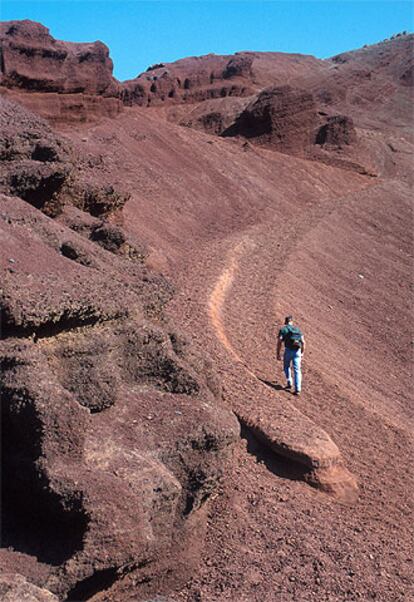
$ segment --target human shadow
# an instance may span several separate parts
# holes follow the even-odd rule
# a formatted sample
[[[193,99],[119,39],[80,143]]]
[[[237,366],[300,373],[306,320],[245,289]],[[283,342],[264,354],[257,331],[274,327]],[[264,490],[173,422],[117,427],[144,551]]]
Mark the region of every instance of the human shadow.
[[[272,382],[267,380],[260,377],[258,377],[258,381],[259,380],[264,384],[276,390],[280,391],[281,390],[285,390],[285,387],[282,385],[276,382]]]

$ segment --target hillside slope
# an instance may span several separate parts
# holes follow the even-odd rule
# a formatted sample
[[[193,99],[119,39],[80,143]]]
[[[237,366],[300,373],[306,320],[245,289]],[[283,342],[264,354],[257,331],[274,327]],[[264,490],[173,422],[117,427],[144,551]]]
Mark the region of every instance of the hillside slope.
[[[113,82],[108,54],[88,44],[88,78],[96,68],[110,88],[73,90],[66,77],[62,90],[34,89],[9,74],[30,67],[32,50],[14,69],[15,56],[6,54],[1,112],[4,123],[0,175],[2,231],[2,317],[3,421],[7,504],[3,508],[8,523],[0,552],[3,585],[13,572],[64,600],[143,601],[159,596],[172,601],[230,601],[409,600],[411,586],[412,436],[412,207],[411,36],[404,37],[326,60],[276,53],[241,53],[230,57],[202,56],[152,68],[130,83]],[[282,390],[283,378],[274,356],[276,332],[285,314],[294,313],[309,343],[304,364],[304,393],[299,399]],[[1,38],[8,49],[36,47],[35,60],[54,60],[49,48],[69,53],[58,60],[75,62],[86,48],[52,41],[40,26],[4,24]],[[57,129],[14,104],[15,100],[47,117]],[[30,485],[32,507],[21,493]],[[14,443],[26,431],[22,452]],[[20,523],[26,512],[33,525]],[[84,119],[76,119],[76,104]]]

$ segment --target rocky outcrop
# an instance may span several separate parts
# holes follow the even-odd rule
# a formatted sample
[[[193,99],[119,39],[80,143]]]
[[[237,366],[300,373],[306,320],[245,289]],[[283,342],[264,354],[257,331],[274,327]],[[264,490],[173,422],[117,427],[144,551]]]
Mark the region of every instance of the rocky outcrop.
[[[30,580],[34,561],[43,565],[37,583],[62,599],[83,600],[134,570],[139,574],[149,565],[152,578],[157,577],[175,539],[190,537],[204,519],[197,512],[220,482],[222,461],[238,433],[237,421],[230,411],[219,406],[221,387],[208,359],[164,316],[164,307],[175,291],[160,273],[154,273],[145,266],[146,246],[126,234],[120,225],[107,220],[122,207],[120,193],[104,184],[106,173],[99,161],[78,155],[63,137],[54,134],[44,121],[4,99],[0,105],[0,119],[4,125],[0,145],[2,155],[0,207],[0,270],[3,278],[0,293],[0,351],[2,415],[2,557],[13,567],[13,555],[20,553],[19,572]],[[52,192],[45,184],[62,172],[62,181]]]
[[[252,71],[253,57],[248,55],[237,55],[230,59],[225,68],[223,72],[223,79],[229,79],[235,77],[252,77]]]
[[[18,105],[1,98],[0,103],[0,121],[1,125],[0,144],[0,155],[2,159],[0,169],[0,191],[9,194],[21,197],[36,207],[50,213],[58,212],[60,205],[59,199],[64,184],[72,170],[70,146],[52,132],[46,122],[33,116]]]
[[[39,27],[35,36],[27,24],[5,33],[8,56],[14,58],[17,72],[29,71],[27,79],[6,74],[0,104],[0,265],[2,444],[2,570],[22,574],[28,582],[0,583],[0,595],[39,596],[73,600],[89,599],[123,579],[129,581],[127,598],[139,596],[142,584],[160,579],[153,587],[166,592],[177,565],[185,565],[186,577],[193,571],[190,542],[199,541],[206,512],[205,504],[222,479],[222,464],[240,430],[229,407],[239,411],[240,424],[252,433],[272,456],[284,457],[291,466],[290,477],[299,478],[343,501],[354,501],[358,484],[342,463],[338,448],[305,414],[290,410],[280,392],[280,405],[275,405],[275,393],[254,378],[250,382],[237,362],[233,381],[227,374],[238,360],[223,358],[220,380],[206,354],[206,349],[220,350],[201,317],[213,274],[219,269],[228,240],[247,228],[258,233],[272,213],[274,224],[292,208],[309,214],[293,237],[301,240],[337,187],[345,194],[357,187],[356,179],[318,165],[252,149],[245,141],[228,144],[159,122],[168,111],[127,110],[121,120],[91,129],[81,143],[77,132],[72,132],[73,144],[12,101],[16,97],[55,121],[88,120],[122,103],[117,96],[95,82],[94,64],[107,65],[108,60],[90,57],[91,88],[82,61],[78,60],[81,75],[67,74],[68,86],[48,92],[35,86],[59,86],[58,70],[47,76],[48,59],[63,68],[76,52],[56,43]],[[217,135],[243,124],[239,134],[271,149],[319,159],[331,165],[351,167],[354,155],[353,126],[342,107],[333,106],[348,95],[331,94],[329,112],[316,113],[312,94],[293,87],[272,87],[252,99],[245,96],[270,83],[278,58],[245,54],[233,58],[209,56],[172,65],[158,64],[124,87],[123,102],[145,106],[169,104],[183,124]],[[246,332],[241,294],[236,302],[235,321],[226,307],[225,323],[242,325],[232,331],[239,349],[258,349],[252,315]],[[168,320],[165,309],[175,290],[162,274],[149,269],[149,252],[156,270],[169,265],[189,287],[177,301],[176,324]],[[135,190],[125,218],[139,227],[124,231],[120,212],[129,195],[120,180]],[[325,426],[338,434],[337,418],[351,425],[352,415],[340,412],[324,418]],[[401,159],[411,146],[396,136],[389,143],[389,151]],[[295,81],[297,65],[312,64],[297,57],[291,61],[282,81]],[[358,86],[371,86],[370,69],[359,67],[348,77],[359,77]],[[200,347],[189,341],[179,324],[181,317],[200,337]],[[313,374],[309,383],[316,402],[326,387]],[[286,259],[274,248],[261,269]],[[237,512],[225,532],[235,532],[237,546],[246,533],[237,532]],[[274,548],[275,540],[254,526],[266,549]],[[353,63],[352,58],[328,66],[332,73]],[[408,67],[391,71],[396,86]],[[141,232],[152,246],[149,251],[133,233]],[[374,486],[378,484],[384,457],[374,470]],[[242,479],[228,474],[228,491]],[[282,482],[269,480],[269,490],[277,492]],[[268,518],[274,515],[278,493],[271,501]],[[290,189],[299,169],[305,179]],[[370,141],[382,152],[377,130]],[[257,506],[248,515],[266,519]],[[215,256],[204,257],[203,250],[214,249]],[[345,439],[345,449],[352,450],[352,440]],[[181,253],[188,263],[175,259]],[[264,309],[269,298],[261,297]]]
[[[357,138],[356,131],[352,119],[349,117],[341,115],[335,115],[327,118],[327,123],[320,127],[317,133],[316,140],[316,144],[332,146],[338,148],[340,148],[345,145],[350,145],[356,142]]]
[[[251,56],[238,55],[232,58],[212,55],[180,61],[173,64],[158,63],[133,80],[121,84],[112,77],[113,66],[106,46],[100,42],[87,44],[65,42],[54,39],[44,25],[26,20],[6,22],[0,25],[1,63],[2,67],[0,84],[4,95],[21,103],[55,123],[63,123],[94,120],[103,116],[114,117],[122,110],[122,105],[154,106],[162,104],[195,103],[214,98],[222,98],[230,96],[248,96],[253,91],[248,81],[238,81],[251,79],[251,67],[253,60]]]
[[[183,59],[172,63],[159,62],[129,81],[119,83],[112,75],[112,64],[107,47],[102,42],[86,43],[73,43],[55,40],[44,25],[27,20],[4,22],[0,27],[1,63],[1,90],[12,100],[16,100],[55,123],[70,123],[96,120],[104,116],[113,118],[123,110],[123,105],[148,107],[164,105],[196,104],[215,99],[252,96],[267,88],[283,86],[287,80],[296,89],[307,89],[324,104],[337,106],[337,111],[347,113],[346,104],[358,105],[362,102],[376,102],[380,106],[384,103],[383,92],[373,96],[371,80],[379,77],[377,89],[393,96],[399,87],[408,88],[412,85],[412,35],[403,35],[388,42],[357,51],[344,53],[326,61],[296,54],[274,53],[240,52],[233,55],[208,55]]]
[[[231,86],[223,81],[222,73],[226,63],[225,57],[208,55],[204,57],[194,57],[171,63],[161,64],[153,66],[133,80],[124,82],[122,96],[124,103],[128,105],[152,106],[162,104],[171,104],[193,102],[210,98],[230,95]]]
[[[212,98],[220,98],[228,96],[245,96],[252,92],[246,83],[227,83],[228,79],[248,78],[251,74],[252,57],[242,55],[231,58],[212,55],[186,60],[181,64],[156,64],[133,80],[120,84],[112,75],[113,66],[108,49],[102,42],[86,43],[71,43],[54,39],[43,25],[28,20],[4,22],[0,25],[1,63],[1,76],[0,85],[11,99],[22,103],[54,122],[88,121],[103,116],[114,116],[122,109],[122,104],[148,106],[166,103],[197,102]]]
[[[121,109],[119,85],[112,75],[113,64],[109,56],[109,50],[102,42],[86,43],[73,43],[56,40],[51,36],[48,29],[39,23],[26,20],[0,23],[1,83],[2,93],[55,122],[84,121],[103,116],[115,116]]]
[[[152,66],[135,78],[122,84],[122,96],[124,103],[131,106],[137,104],[141,106],[191,104],[222,98],[246,98],[269,86],[282,85],[288,75],[290,80],[325,70],[324,63],[313,58],[290,54],[275,53],[239,52],[233,55],[220,55],[210,54],[198,57],[191,57],[171,63],[160,63]]]
[[[208,55],[183,59],[172,63],[161,62],[153,65],[134,79],[121,83],[115,80],[112,74],[113,65],[107,48],[102,42],[86,43],[72,43],[54,39],[47,28],[36,22],[26,20],[5,22],[0,25],[1,63],[1,78],[0,85],[12,99],[20,98],[29,107],[56,121],[87,120],[100,115],[115,115],[121,108],[119,98],[126,105],[152,106],[162,104],[193,103],[211,99],[232,96],[249,96],[269,84],[283,81],[286,69],[295,72],[319,71],[323,65],[311,57],[304,57],[300,60],[298,55],[285,55],[278,53],[239,52],[234,55]]]
[[[256,143],[271,146],[283,152],[304,152],[310,149],[313,141],[315,129],[317,125],[317,118],[315,102],[311,94],[305,91],[292,88],[287,86],[269,88],[260,93],[243,111],[232,126],[223,132],[222,136],[233,136],[238,135],[249,139],[253,139]]]
[[[0,97],[0,122],[1,126],[0,143],[0,192],[20,197],[50,216],[55,216],[61,213],[65,203],[70,203],[95,216],[106,216],[120,210],[128,198],[128,194],[119,187],[113,186],[113,177],[109,177],[95,164],[91,166],[89,160],[75,152],[70,143],[62,137],[53,132],[46,121],[30,113],[17,104]],[[97,171],[102,171],[98,178]]]
[[[217,111],[208,113],[201,116],[197,119],[197,124],[200,128],[208,133],[215,134],[217,135],[222,133],[225,128],[224,125],[224,118],[223,114]]]
[[[112,74],[113,65],[109,55],[109,50],[102,42],[86,43],[72,43],[55,40],[50,34],[48,29],[41,24],[26,20],[3,22],[0,27],[0,38],[2,57],[2,69],[1,86],[41,92],[56,92],[61,94],[78,93],[97,95],[114,96],[118,95],[118,85]]]
[[[80,599],[96,585],[97,590],[131,570],[154,563],[153,574],[180,529],[187,532],[186,522],[211,494],[220,478],[221,457],[237,434],[237,423],[230,413],[216,405],[220,389],[206,359],[163,319],[163,305],[172,292],[159,275],[152,275],[141,260],[133,260],[117,252],[127,239],[109,228],[107,234],[91,236],[90,240],[45,216],[20,198],[0,197],[1,246],[0,267],[2,271],[0,360],[1,366],[2,428],[3,546],[31,555],[49,567],[49,577],[43,585],[61,597]]]
[[[171,121],[176,121],[181,125],[200,130],[213,135],[219,135],[232,126],[239,115],[249,101],[248,99],[239,97],[223,98],[205,101],[197,105],[191,110],[186,109],[180,112],[178,108],[171,109],[168,117],[172,117]]]
[[[58,598],[50,592],[42,588],[36,586],[28,581],[21,575],[13,573],[6,573],[0,576],[0,599],[4,602],[20,602],[24,601],[31,602],[58,602]]]
[[[158,106],[163,104],[198,103],[209,100],[230,97],[243,97],[250,96],[253,92],[252,86],[241,83],[225,83],[220,75],[217,79],[208,77],[209,84],[202,83],[204,79],[198,76],[194,78],[185,78],[183,83],[178,79],[170,77],[165,70],[158,80],[158,75],[145,76],[124,84],[121,96],[125,105],[130,106],[136,105],[143,106]]]

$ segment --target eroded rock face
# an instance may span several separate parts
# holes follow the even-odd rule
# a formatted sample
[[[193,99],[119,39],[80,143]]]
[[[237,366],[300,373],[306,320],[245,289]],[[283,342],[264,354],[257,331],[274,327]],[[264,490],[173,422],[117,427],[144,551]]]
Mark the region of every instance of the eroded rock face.
[[[19,196],[34,206],[47,212],[57,211],[59,204],[58,198],[64,184],[72,169],[70,146],[52,132],[46,122],[30,114],[17,104],[0,98],[0,122],[1,126],[0,143],[0,155],[2,159],[0,167],[0,191],[14,195]]]
[[[233,97],[210,101],[205,101],[196,106],[192,111],[186,111],[185,117],[180,120],[178,124],[200,130],[213,135],[220,135],[226,130],[233,125],[235,121],[248,102],[248,99]]]
[[[51,36],[48,29],[39,23],[27,20],[4,22],[0,24],[1,75],[0,86],[2,93],[48,119],[52,122],[63,123],[95,120],[103,116],[113,117],[123,109],[120,99],[120,85],[112,76],[113,65],[107,48],[102,42],[86,43],[73,43],[56,40]]]
[[[21,575],[13,573],[6,573],[0,576],[0,597],[3,602],[21,602],[25,601],[30,602],[58,602],[58,598],[50,592],[42,588],[40,588],[29,582]]]
[[[1,135],[0,140],[0,161],[8,161],[28,159],[44,163],[61,162],[67,160],[69,156],[67,148],[68,144],[64,145],[61,139],[53,133],[45,121],[24,110],[20,105],[7,101],[3,96],[0,100]]]
[[[196,102],[229,96],[245,96],[252,92],[248,83],[228,82],[229,79],[250,78],[253,57],[241,54],[231,58],[213,55],[186,60],[181,64],[156,64],[133,80],[120,84],[112,76],[113,66],[108,49],[102,42],[86,43],[74,43],[57,40],[51,36],[48,29],[39,23],[26,20],[5,22],[0,25],[0,39],[2,58],[2,75],[0,84],[12,99],[23,103],[31,109],[56,122],[86,121],[95,119],[100,116],[113,116],[122,110],[122,104],[131,105],[150,106],[165,103]],[[31,92],[23,95],[19,91]]]
[[[257,143],[272,146],[284,152],[303,152],[310,149],[317,122],[316,107],[311,93],[302,90],[294,89],[289,86],[282,86],[267,89],[260,93],[245,109],[230,128],[223,132],[223,136],[239,135],[253,140]]]
[[[214,386],[214,376],[207,360],[164,320],[161,309],[170,292],[157,275],[153,278],[141,261],[132,261],[48,218],[20,198],[0,196],[0,225],[2,242],[0,264],[3,275],[1,295],[2,339],[0,346],[3,446],[3,545],[34,556],[51,567],[45,586],[60,597],[82,598],[93,584],[113,583],[121,572],[158,561],[167,553],[173,537],[213,491],[220,477],[221,458],[239,431],[234,416],[217,405],[219,388]]]
[[[50,34],[48,29],[39,23],[26,20],[5,22],[0,25],[0,39],[2,55],[2,74],[1,85],[12,88],[21,88],[33,91],[67,93],[80,93],[116,96],[118,92],[118,86],[112,75],[113,64],[109,56],[109,49],[101,42],[87,44],[63,42],[54,39]]]
[[[253,57],[246,55],[237,55],[230,59],[225,68],[223,72],[223,78],[228,79],[236,76],[243,77],[252,77],[252,71]]]
[[[351,117],[340,115],[335,115],[328,118],[327,123],[319,128],[316,138],[316,143],[320,145],[328,145],[339,148],[345,145],[350,145],[356,142],[357,138],[356,131]]]
[[[103,161],[81,156],[42,120],[3,98],[0,105],[2,167],[0,173],[0,205],[1,335],[0,348],[2,416],[2,536],[3,554],[22,554],[43,564],[41,583],[61,599],[83,599],[114,583],[120,576],[150,565],[153,577],[167,557],[174,538],[189,537],[200,521],[196,513],[220,481],[222,460],[238,433],[237,421],[229,411],[219,407],[220,387],[208,359],[165,319],[164,307],[175,291],[161,274],[152,273],[145,265],[146,247],[106,218],[121,209],[126,196],[107,182]],[[21,559],[19,567],[24,573],[25,563]]]
[[[203,102],[215,99],[252,96],[255,88],[252,84],[253,64],[254,57],[244,52],[233,56],[223,56],[211,54],[200,57],[193,57],[170,63],[153,65],[137,77],[122,84],[122,101],[127,105],[151,106],[164,104],[171,105]]]
[[[106,216],[122,208],[129,196],[122,188],[113,187],[113,178],[103,173],[95,163],[90,165],[87,157],[81,157],[67,140],[53,132],[46,121],[34,115],[19,105],[4,98],[0,98],[0,123],[1,127],[0,140],[0,192],[20,197],[50,216],[55,216],[61,213],[67,202],[95,216]],[[101,177],[96,177],[96,171],[101,171]]]

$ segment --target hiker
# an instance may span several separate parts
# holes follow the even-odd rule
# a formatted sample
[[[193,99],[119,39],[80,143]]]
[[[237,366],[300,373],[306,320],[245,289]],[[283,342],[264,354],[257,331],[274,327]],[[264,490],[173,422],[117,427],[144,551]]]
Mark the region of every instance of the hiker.
[[[302,375],[301,374],[301,360],[304,354],[305,346],[305,341],[302,333],[298,327],[293,325],[293,317],[288,315],[285,319],[285,325],[279,330],[277,345],[277,360],[281,361],[281,354],[282,342],[285,346],[283,362],[284,371],[287,379],[286,389],[291,389],[292,385],[291,364],[293,364],[295,395],[300,395]]]

